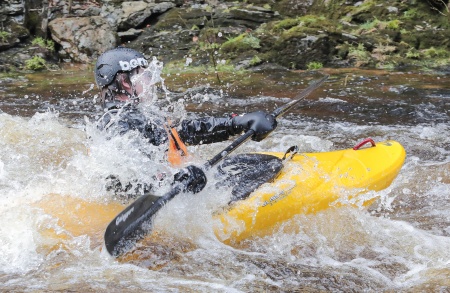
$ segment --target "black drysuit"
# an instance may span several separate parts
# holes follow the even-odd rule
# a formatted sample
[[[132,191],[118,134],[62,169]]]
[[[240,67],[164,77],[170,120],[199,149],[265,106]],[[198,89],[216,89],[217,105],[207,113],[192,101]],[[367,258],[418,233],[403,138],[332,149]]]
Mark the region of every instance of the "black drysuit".
[[[158,146],[168,141],[168,134],[164,127],[165,122],[158,118],[152,120],[148,118],[137,108],[130,104],[123,107],[112,106],[99,121],[98,125],[99,129],[115,132],[122,135],[131,130],[137,130],[153,145]],[[205,117],[203,118],[188,120],[182,120],[176,128],[181,140],[188,145],[193,145],[206,144],[224,141],[235,135],[240,133],[244,130],[242,126],[235,126],[231,117],[225,117],[221,118],[213,117]]]
[[[274,178],[282,168],[282,161],[275,156],[256,154],[244,154],[226,158],[223,164],[219,166],[217,175],[223,179],[219,185],[233,187],[233,196],[232,201],[245,198],[255,189],[262,184]],[[101,118],[98,123],[99,129],[123,135],[129,131],[137,130],[153,145],[158,146],[168,142],[168,134],[161,118],[149,119],[137,108],[132,103],[122,107],[112,106]],[[242,125],[235,125],[231,117],[207,117],[191,120],[182,120],[177,127],[177,131],[182,141],[188,145],[206,144],[228,140],[232,136],[241,133],[244,129]],[[116,177],[110,175],[106,190],[114,190],[119,197],[131,198],[137,195],[132,193],[150,192],[151,187],[145,184],[137,183],[127,183],[124,187]]]

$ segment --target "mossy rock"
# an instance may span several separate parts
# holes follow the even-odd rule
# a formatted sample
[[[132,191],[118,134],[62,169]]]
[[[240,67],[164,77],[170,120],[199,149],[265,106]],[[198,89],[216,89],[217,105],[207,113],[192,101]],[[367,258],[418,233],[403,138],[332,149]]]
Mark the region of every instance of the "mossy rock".
[[[334,33],[340,33],[340,30],[337,25],[333,22],[327,19],[323,16],[308,15],[299,18],[291,19],[286,19],[275,23],[272,27],[272,32],[278,33],[281,41],[287,40],[291,38],[302,38],[308,35],[315,35],[321,32]]]
[[[396,30],[388,29],[383,29],[378,31],[378,35],[382,37],[385,41],[385,42],[388,40],[395,42],[400,42],[402,38],[400,31]]]
[[[375,19],[384,20],[389,19],[393,16],[392,15],[385,6],[372,5],[368,5],[360,9],[356,9],[355,13],[350,12],[352,22],[355,23],[360,24],[364,23],[369,22]]]
[[[190,30],[168,31],[158,31],[154,28],[150,28],[145,30],[138,38],[128,44],[129,47],[141,52],[142,52],[149,57],[155,56],[161,61],[166,62],[179,59],[184,59],[188,55],[189,51],[195,44],[193,41],[194,36],[199,32]]]
[[[278,36],[271,34],[266,33],[262,33],[260,34],[256,34],[260,41],[261,49],[260,47],[259,52],[264,53],[269,52],[273,49],[272,48],[279,38]]]
[[[282,15],[286,17],[296,17],[304,15],[308,13],[311,9],[311,5],[309,1],[287,0],[283,0],[279,1],[275,1],[272,6],[272,10],[279,12]]]
[[[439,31],[428,31],[416,32],[408,34],[402,34],[401,41],[408,43],[412,47],[419,50],[427,49],[431,47],[443,47],[450,51],[450,29]]]
[[[321,35],[313,36],[309,36],[302,38],[295,37],[284,41],[278,42],[273,46],[268,58],[270,62],[277,63],[292,69],[306,69],[309,62],[319,62],[325,65],[329,63],[330,57],[337,54],[336,44],[336,40],[331,40],[329,36],[325,34]]]
[[[245,33],[227,41],[221,45],[220,50],[221,52],[230,54],[231,53],[235,54],[240,53],[256,50],[260,48],[261,48],[260,42],[259,38],[256,37],[251,34],[247,33]]]
[[[174,27],[178,26],[184,29],[190,29],[194,27],[203,28],[211,17],[211,13],[205,10],[201,9],[189,9],[173,8],[162,15],[157,22],[154,27],[157,30],[174,30]]]
[[[308,11],[309,14],[326,15],[331,20],[338,20],[351,13],[354,8],[354,4],[359,1],[334,0],[328,1],[314,1],[311,7]]]
[[[23,40],[29,37],[29,31],[23,26],[17,23],[13,22],[10,24],[10,28],[11,32],[13,35],[21,40]]]
[[[14,22],[9,22],[3,26],[3,29],[0,29],[0,50],[5,50],[9,48],[13,47],[20,43],[21,40],[24,40],[29,37],[29,33],[27,29],[21,25]]]

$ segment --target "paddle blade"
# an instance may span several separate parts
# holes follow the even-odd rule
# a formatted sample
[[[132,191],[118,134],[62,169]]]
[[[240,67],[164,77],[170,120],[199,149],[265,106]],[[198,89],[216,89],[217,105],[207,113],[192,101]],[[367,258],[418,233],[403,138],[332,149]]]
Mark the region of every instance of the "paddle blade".
[[[150,229],[154,214],[176,195],[181,192],[181,187],[176,185],[173,189],[161,197],[150,194],[144,195],[139,198],[131,204],[114,218],[107,227],[104,237],[106,250],[113,256],[119,256],[134,247],[135,243],[144,237]]]

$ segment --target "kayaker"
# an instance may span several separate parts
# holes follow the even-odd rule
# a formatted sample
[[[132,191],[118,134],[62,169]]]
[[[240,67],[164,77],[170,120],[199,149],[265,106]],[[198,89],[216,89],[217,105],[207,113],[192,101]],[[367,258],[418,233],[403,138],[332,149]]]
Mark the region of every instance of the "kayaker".
[[[156,146],[167,144],[177,149],[177,155],[186,155],[185,145],[197,145],[224,141],[233,136],[252,129],[255,133],[252,139],[259,142],[277,127],[277,122],[272,115],[262,111],[258,111],[246,114],[227,117],[206,117],[195,119],[188,119],[180,121],[175,124],[169,122],[170,117],[146,117],[139,108],[140,101],[147,98],[145,90],[152,81],[150,76],[145,71],[149,64],[144,55],[132,49],[124,47],[119,47],[105,52],[98,58],[95,67],[95,79],[100,91],[100,100],[106,112],[97,123],[99,128],[113,134],[123,135],[129,131],[137,130],[152,144]],[[179,158],[172,158],[168,157],[175,163]]]

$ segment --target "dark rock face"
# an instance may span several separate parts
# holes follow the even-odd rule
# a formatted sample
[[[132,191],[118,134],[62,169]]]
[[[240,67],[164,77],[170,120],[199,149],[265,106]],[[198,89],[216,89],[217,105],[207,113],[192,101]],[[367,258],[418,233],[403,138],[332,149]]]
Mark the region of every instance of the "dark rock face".
[[[388,3],[384,1],[328,0],[277,0],[270,2],[259,0],[250,0],[243,2],[219,0],[191,1],[169,0],[3,0],[0,4],[0,50],[3,67],[23,65],[24,56],[31,56],[30,43],[36,37],[53,40],[56,44],[53,57],[43,56],[49,59],[88,63],[93,62],[101,52],[119,45],[125,45],[141,51],[149,57],[154,56],[165,62],[184,59],[188,56],[193,59],[192,64],[205,64],[216,58],[235,64],[250,66],[268,62],[294,69],[306,69],[311,62],[331,67],[352,66],[380,67],[389,65],[412,64],[418,60],[432,57],[449,58],[445,52],[450,50],[450,27],[445,2],[393,0]]]

